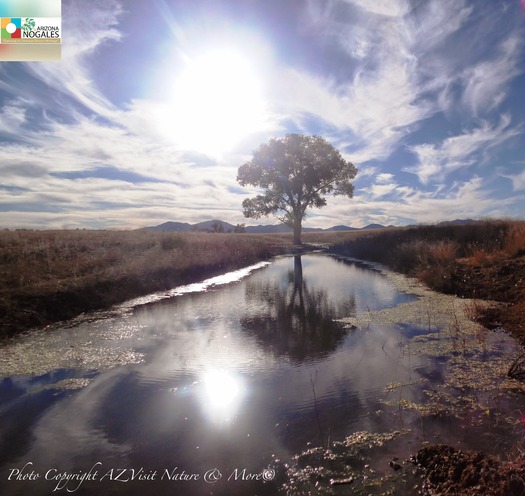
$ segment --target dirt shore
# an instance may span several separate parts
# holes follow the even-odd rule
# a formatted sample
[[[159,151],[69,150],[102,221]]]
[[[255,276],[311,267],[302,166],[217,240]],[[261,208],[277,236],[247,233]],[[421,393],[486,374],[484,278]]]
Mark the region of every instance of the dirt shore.
[[[516,258],[496,257],[479,265],[473,265],[467,260],[458,260],[453,267],[449,281],[445,290],[461,297],[477,298],[499,302],[497,306],[480,310],[477,320],[490,329],[499,327],[504,329],[525,345],[525,256],[515,257]]]
[[[504,462],[494,457],[478,452],[469,452],[455,449],[449,446],[435,445],[420,449],[413,461],[424,471],[426,478],[422,491],[422,495],[432,495],[477,496],[522,496],[525,492],[525,458],[521,457],[512,461]]]

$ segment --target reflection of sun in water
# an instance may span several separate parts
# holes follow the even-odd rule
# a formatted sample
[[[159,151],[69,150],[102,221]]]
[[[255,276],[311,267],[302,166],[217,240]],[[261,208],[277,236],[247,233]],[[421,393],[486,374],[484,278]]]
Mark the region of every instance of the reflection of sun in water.
[[[191,61],[174,85],[171,99],[164,108],[159,124],[172,140],[184,148],[201,151],[205,153],[218,154],[229,150],[246,135],[264,128],[265,122],[265,111],[260,82],[248,62],[236,52],[232,50],[215,50]]]
[[[210,418],[214,422],[230,421],[238,410],[241,401],[244,395],[244,384],[240,377],[230,372],[223,370],[210,370],[205,373],[200,382],[203,386],[202,393],[202,401],[205,412]]]

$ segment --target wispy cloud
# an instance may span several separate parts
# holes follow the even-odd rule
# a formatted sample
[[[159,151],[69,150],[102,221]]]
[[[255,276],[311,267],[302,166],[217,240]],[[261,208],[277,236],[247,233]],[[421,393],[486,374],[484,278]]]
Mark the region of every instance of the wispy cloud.
[[[359,181],[369,177],[374,176],[378,173],[379,168],[376,166],[362,166],[364,167],[359,167],[358,172],[358,174],[355,181]],[[351,160],[353,159],[349,156],[348,155],[347,160]]]
[[[281,112],[292,117],[301,128],[301,116],[308,116],[301,129],[307,131],[313,114],[330,125],[332,134],[339,137],[337,144],[353,155],[355,162],[360,163],[373,159],[384,160],[426,119],[442,111],[449,111],[460,103],[474,116],[496,109],[505,97],[509,84],[522,70],[518,63],[523,47],[523,33],[513,27],[507,37],[494,41],[495,32],[494,21],[478,21],[486,12],[460,0],[429,2],[413,7],[405,0],[370,2],[363,0],[346,0],[346,4],[355,9],[345,13],[333,7],[310,9],[310,16],[318,16],[311,22],[323,31],[328,43],[335,38],[348,55],[341,63],[352,68],[350,81],[342,83],[335,75],[322,78],[295,68],[281,72],[277,76],[282,83]],[[492,9],[498,20],[504,12]],[[428,164],[429,175],[439,172],[439,168],[434,171]],[[456,46],[466,46],[469,50],[457,50]],[[421,154],[433,152],[421,147]],[[347,21],[351,14],[356,22]]]
[[[368,0],[344,0],[348,3],[352,4],[369,13],[390,17],[400,17],[407,13],[409,9],[409,3],[405,0],[377,0],[373,2],[369,2]]]
[[[522,163],[520,166],[524,169],[522,171],[516,174],[504,175],[502,176],[511,180],[512,182],[513,190],[516,191],[521,191],[525,190],[525,164]]]
[[[448,84],[446,78],[441,78],[436,88],[436,73],[430,65],[429,52],[459,29],[468,17],[471,10],[447,1],[448,8],[439,8],[440,2],[430,2],[434,7],[417,13],[417,23],[407,0],[369,2],[362,0],[347,0],[348,12],[342,15],[340,9],[310,9],[310,16],[319,16],[313,22],[322,28],[328,40],[336,39],[346,54],[346,59],[340,62],[352,68],[350,81],[339,81],[336,76],[321,78],[297,69],[289,69],[278,74],[282,92],[281,109],[284,114],[293,116],[300,122],[300,115],[314,115],[333,126],[333,134],[343,133],[338,144],[354,155],[355,162],[360,163],[373,159],[385,159],[419,123],[441,109],[440,94]],[[440,19],[440,29],[433,23]]]
[[[483,112],[488,112],[498,107],[505,98],[510,81],[518,75],[523,69],[517,64],[521,56],[521,49],[524,41],[518,36],[512,36],[503,41],[498,47],[498,51],[492,59],[481,62],[471,67],[467,67],[462,74],[461,78],[465,88],[462,99],[476,116]]]
[[[406,171],[416,174],[422,184],[428,184],[430,180],[436,179],[442,181],[446,175],[457,169],[483,163],[483,158],[491,149],[520,134],[522,130],[510,127],[511,117],[507,113],[501,116],[499,124],[494,126],[485,121],[481,123],[481,126],[461,134],[448,138],[437,144],[423,144],[410,147],[411,152],[416,155],[418,162],[415,167],[406,167]]]
[[[55,104],[64,102],[53,94],[54,92],[71,98],[77,103],[98,115],[109,116],[114,109],[114,105],[98,91],[91,74],[91,70],[96,60],[97,50],[106,43],[119,41],[122,35],[118,28],[119,17],[123,12],[121,4],[116,0],[93,0],[88,3],[79,2],[72,0],[64,0],[62,5],[63,37],[68,41],[62,45],[62,59],[60,63],[28,63],[24,64],[26,71],[46,85]]]
[[[22,128],[26,121],[26,114],[27,102],[25,102],[19,98],[15,98],[4,105],[0,110],[0,137],[6,135],[12,138],[22,134]]]
[[[375,183],[371,187],[359,190],[351,201],[340,197],[331,199],[328,205],[319,213],[325,224],[330,225],[341,223],[358,227],[371,223],[379,223],[385,225],[404,223],[431,223],[459,218],[479,218],[489,216],[505,216],[508,209],[518,203],[519,199],[511,197],[494,202],[494,192],[483,178],[475,176],[471,179],[463,182],[456,182],[449,186],[426,192],[410,186],[403,186],[393,183],[383,185]],[[313,226],[321,220],[318,216],[308,224]],[[385,191],[381,191],[382,186],[386,186]]]
[[[394,177],[393,174],[387,173],[379,173],[376,178],[376,182],[380,184],[387,184],[391,182]]]

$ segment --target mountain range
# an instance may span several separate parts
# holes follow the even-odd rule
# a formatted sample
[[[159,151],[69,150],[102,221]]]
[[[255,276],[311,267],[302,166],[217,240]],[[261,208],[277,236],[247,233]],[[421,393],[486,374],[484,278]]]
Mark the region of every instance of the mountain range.
[[[235,232],[236,226],[221,220],[211,220],[193,224],[170,221],[159,225],[145,228],[150,231],[180,232],[197,231]],[[249,233],[288,233],[292,232],[292,228],[283,224],[276,225],[265,225],[245,226],[244,232]],[[338,225],[326,229],[318,228],[303,228],[303,232],[319,232],[342,231],[361,230],[383,228],[386,226],[378,224],[370,224],[362,228],[357,228],[344,225]]]

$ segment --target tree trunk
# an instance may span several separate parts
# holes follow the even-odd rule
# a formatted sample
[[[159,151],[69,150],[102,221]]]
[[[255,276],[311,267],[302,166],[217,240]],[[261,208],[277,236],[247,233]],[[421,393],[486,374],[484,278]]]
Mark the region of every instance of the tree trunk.
[[[293,243],[298,245],[302,244],[301,239],[302,223],[302,219],[298,217],[295,217],[293,223],[293,230],[294,234]]]

